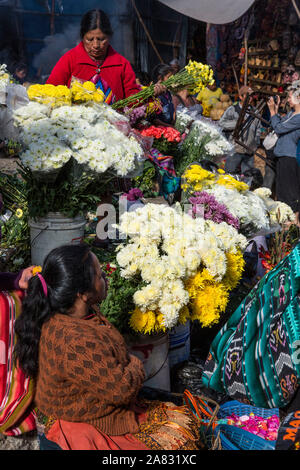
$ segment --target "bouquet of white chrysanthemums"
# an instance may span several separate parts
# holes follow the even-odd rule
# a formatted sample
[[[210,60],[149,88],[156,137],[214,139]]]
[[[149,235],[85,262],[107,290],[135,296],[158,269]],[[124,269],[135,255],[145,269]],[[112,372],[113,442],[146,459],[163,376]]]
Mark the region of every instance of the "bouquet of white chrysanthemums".
[[[177,129],[186,134],[186,136],[181,145],[181,157],[176,169],[180,176],[188,166],[194,162],[200,162],[204,159],[206,159],[218,162],[219,159],[226,155],[230,154],[233,150],[233,146],[223,134],[221,129],[210,121],[209,119],[200,117],[194,119],[185,112],[179,110],[177,114],[176,127]]]
[[[127,243],[119,246],[116,259],[118,265],[121,269],[121,276],[125,279],[139,279],[145,284],[133,294],[133,300],[136,307],[131,316],[130,325],[136,331],[147,333],[169,329],[188,318],[189,307],[194,313],[193,319],[198,319],[204,324],[210,324],[218,319],[218,311],[226,306],[228,292],[239,278],[242,273],[232,274],[231,265],[236,266],[241,258],[241,254],[247,244],[247,239],[233,227],[224,222],[219,224],[200,218],[193,218],[182,210],[179,204],[172,207],[156,204],[148,204],[132,212],[123,213],[118,227],[121,235],[127,238]],[[210,295],[205,296],[205,305],[191,305],[195,289],[200,288],[205,294],[207,286],[216,295],[210,299],[211,306],[207,305]]]
[[[110,171],[117,176],[125,177],[136,169],[137,162],[143,159],[143,149],[134,136],[127,136],[114,124],[117,119],[124,121],[124,118],[111,109],[105,103],[91,106],[80,105],[72,106],[63,106],[53,109],[48,105],[32,102],[27,105],[18,109],[14,113],[15,122],[20,130],[20,138],[25,150],[20,154],[21,162],[32,171],[48,171],[60,169],[73,157],[79,164],[83,164],[90,170],[98,174]]]

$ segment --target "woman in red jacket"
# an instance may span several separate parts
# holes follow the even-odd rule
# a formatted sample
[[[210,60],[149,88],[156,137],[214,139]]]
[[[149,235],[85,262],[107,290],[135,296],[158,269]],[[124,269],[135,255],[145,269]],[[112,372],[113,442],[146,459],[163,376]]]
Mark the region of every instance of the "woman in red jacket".
[[[96,87],[100,87],[106,96],[106,101],[109,105],[114,102],[127,97],[140,91],[140,87],[136,82],[136,78],[133,70],[128,60],[114,50],[109,43],[110,39],[113,34],[109,19],[103,11],[98,9],[94,9],[87,12],[82,18],[80,31],[81,41],[78,45],[64,54],[54,67],[47,81],[48,84],[70,86],[73,77],[85,81],[91,81],[95,83]]]

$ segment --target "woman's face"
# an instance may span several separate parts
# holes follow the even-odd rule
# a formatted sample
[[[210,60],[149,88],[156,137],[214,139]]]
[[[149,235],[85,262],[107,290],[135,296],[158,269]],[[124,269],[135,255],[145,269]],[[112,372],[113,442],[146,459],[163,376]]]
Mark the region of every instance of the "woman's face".
[[[94,284],[94,288],[95,298],[93,299],[93,303],[101,302],[102,301],[106,298],[107,294],[108,285],[107,280],[104,273],[101,268],[98,258],[96,257],[94,253],[92,253],[93,260],[94,264],[95,273]]]
[[[109,37],[105,34],[99,29],[95,29],[88,32],[83,36],[83,44],[86,51],[91,58],[95,60],[99,60],[105,58],[109,44]]]
[[[289,90],[288,97],[287,101],[290,107],[293,108],[300,103],[299,100],[298,100],[293,96],[293,92]]]
[[[169,79],[173,74],[174,73],[170,72],[168,73],[164,76],[160,76],[158,81],[161,82],[163,82]]]

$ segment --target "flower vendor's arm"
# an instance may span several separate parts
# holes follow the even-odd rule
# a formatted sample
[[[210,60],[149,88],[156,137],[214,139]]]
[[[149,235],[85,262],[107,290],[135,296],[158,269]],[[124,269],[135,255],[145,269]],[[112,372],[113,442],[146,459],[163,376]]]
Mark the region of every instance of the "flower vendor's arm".
[[[273,129],[278,135],[283,134],[285,134],[292,131],[299,130],[300,130],[300,115],[298,114],[289,119],[283,121],[281,117],[277,114],[271,117],[271,124],[273,128]]]
[[[136,77],[134,72],[129,62],[126,62],[123,69],[123,82],[124,98],[126,98],[137,93],[142,90],[141,89],[141,85],[140,87],[136,82]]]
[[[234,130],[237,123],[238,117],[237,113],[235,111],[234,106],[229,106],[222,116],[218,123],[222,129],[227,130]]]
[[[20,289],[19,284],[23,271],[23,270],[18,273],[10,273],[8,272],[0,273],[0,291],[7,290],[16,290]]]
[[[64,85],[67,86],[72,75],[71,64],[71,63],[68,52],[60,58],[54,67],[46,83],[51,84],[56,86],[60,85]]]
[[[73,340],[68,344],[65,363],[67,373],[74,381],[74,376],[77,384],[85,389],[89,384],[93,389],[95,395],[99,395],[104,402],[109,403],[113,400],[113,406],[128,404],[135,399],[143,383],[145,376],[143,365],[141,361],[136,357],[128,353],[121,363],[115,356],[109,341],[107,342],[99,340],[96,349],[93,349],[85,347],[86,343],[81,336],[74,336]],[[80,375],[76,371],[78,364],[89,364],[89,367],[82,367]],[[76,362],[67,358],[69,354],[76,354],[77,358]],[[91,381],[91,376],[97,377],[100,379]],[[119,401],[115,398],[119,396]],[[105,386],[109,383],[109,387]]]

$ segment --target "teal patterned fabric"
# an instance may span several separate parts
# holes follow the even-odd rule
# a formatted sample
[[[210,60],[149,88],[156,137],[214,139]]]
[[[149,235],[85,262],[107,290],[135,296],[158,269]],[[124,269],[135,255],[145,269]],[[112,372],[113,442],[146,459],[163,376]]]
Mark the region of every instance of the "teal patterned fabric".
[[[272,271],[265,275],[244,300],[217,335],[213,341],[206,361],[202,378],[204,386],[226,394],[234,399],[256,406],[267,408],[282,407],[288,404],[292,398],[300,382],[300,242],[291,253],[278,264]]]

